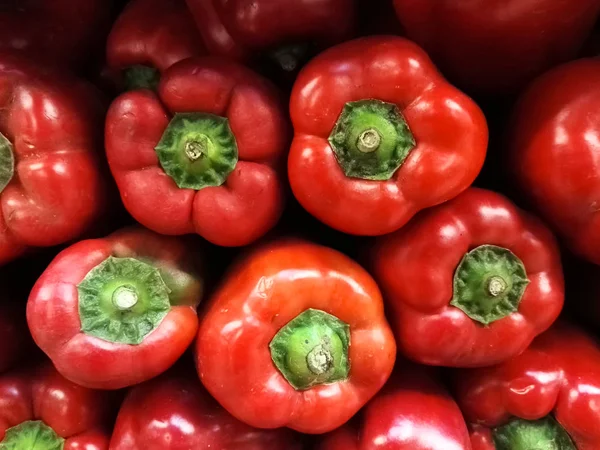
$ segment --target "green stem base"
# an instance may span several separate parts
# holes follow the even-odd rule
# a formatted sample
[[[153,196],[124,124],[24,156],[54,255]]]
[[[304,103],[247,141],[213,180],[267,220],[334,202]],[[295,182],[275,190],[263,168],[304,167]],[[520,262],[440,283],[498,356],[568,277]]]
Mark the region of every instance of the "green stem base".
[[[41,421],[27,421],[10,428],[6,431],[4,439],[0,443],[0,450],[64,450],[65,441],[62,437],[58,436],[54,430]]]
[[[492,432],[496,450],[578,450],[564,428],[551,416],[547,416],[543,418],[535,421],[529,421],[518,418],[512,420],[508,423],[500,427],[495,428]]]

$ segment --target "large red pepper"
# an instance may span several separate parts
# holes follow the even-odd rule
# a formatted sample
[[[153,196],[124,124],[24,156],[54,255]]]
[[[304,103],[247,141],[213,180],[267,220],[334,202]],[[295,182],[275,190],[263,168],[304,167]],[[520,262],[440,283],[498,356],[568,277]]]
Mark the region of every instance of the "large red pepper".
[[[186,450],[191,449],[234,450],[299,450],[301,445],[297,436],[289,430],[284,429],[272,430],[262,430],[251,427],[239,421],[218,405],[202,387],[195,374],[171,373],[135,387],[130,391],[120,410],[112,437],[110,450]]]
[[[417,217],[405,228],[391,235],[379,238],[373,256],[374,271],[389,304],[399,347],[410,359],[427,364],[460,367],[483,366],[498,363],[522,352],[536,336],[546,330],[558,316],[564,303],[564,283],[558,247],[551,233],[535,218],[520,210],[504,197],[490,191],[472,188],[451,201],[430,210]]]
[[[373,279],[356,263],[338,251],[301,241],[284,241],[268,244],[257,249],[233,268],[211,300],[202,317],[196,344],[197,369],[203,383],[208,390],[232,415],[249,424],[261,428],[275,428],[285,426],[305,433],[323,433],[342,425],[360,409],[383,385],[392,371],[396,354],[394,338],[384,315],[381,294]]]
[[[535,339],[531,345],[524,353],[497,366],[460,371],[456,375],[456,391],[457,399],[468,422],[473,423],[472,442],[474,450],[528,450],[532,449],[581,450],[596,450],[600,448],[600,417],[597,412],[600,399],[600,348],[597,342],[578,329],[561,322]]]
[[[147,90],[130,91],[117,98],[109,110],[106,125],[106,148],[109,163],[126,207],[136,220],[157,232],[170,235],[197,233],[215,244],[227,246],[245,245],[259,238],[276,224],[283,210],[284,186],[279,165],[288,148],[288,126],[284,104],[275,88],[266,80],[239,64],[220,58],[189,58],[172,66],[164,72],[156,94]]]
[[[184,0],[133,0],[126,7],[114,24],[107,42],[107,63],[109,68],[122,74],[125,87],[129,89],[146,87],[155,88],[162,72],[175,63],[186,58],[207,53],[202,40]]]
[[[19,55],[0,52],[0,264],[9,261],[30,247],[53,246],[75,238],[97,220],[105,209],[105,178],[99,167],[99,159],[102,142],[101,128],[105,111],[103,103],[92,86],[65,74],[27,61]]]
[[[497,95],[516,91],[536,76],[555,65],[575,57],[592,29],[600,10],[600,3],[596,0],[478,0],[463,2],[452,0],[394,0],[396,11],[408,37],[422,46],[450,79],[469,92],[475,92],[488,95]]]
[[[471,450],[468,430],[460,409],[453,399],[428,371],[417,367],[406,367],[402,364],[383,389],[362,411],[356,425],[351,423],[332,432],[322,438],[317,446],[317,450],[384,450]]]
[[[43,450],[50,449],[73,450],[109,450],[109,434],[107,430],[112,413],[113,406],[112,396],[102,391],[93,390],[79,386],[65,379],[49,363],[38,367],[8,372],[0,376],[0,449],[11,449]]]
[[[555,69],[537,79],[522,96],[513,115],[509,143],[511,154],[511,166],[523,193],[548,222],[558,231],[572,249],[596,264],[600,264],[600,175],[597,162],[600,157],[600,58],[577,60]]]
[[[198,275],[198,256],[185,241],[171,237],[161,236],[144,229],[125,229],[102,239],[86,240],[72,245],[57,256],[37,281],[31,293],[27,307],[27,316],[29,328],[36,343],[49,357],[62,375],[83,386],[105,389],[117,389],[147,380],[165,371],[180,357],[193,341],[198,325],[196,307],[201,299],[203,284]]]
[[[456,196],[472,183],[482,167],[486,152],[488,133],[484,115],[474,102],[445,81],[422,50],[410,41],[397,37],[378,36],[347,42],[326,51],[311,61],[300,74],[292,92],[290,108],[295,134],[288,160],[289,179],[295,196],[306,210],[326,224],[343,232],[360,235],[378,235],[388,233],[401,227],[419,210],[444,202]]]
[[[0,50],[16,50],[23,52],[37,61],[78,69],[88,60],[90,55],[103,40],[109,24],[112,0],[3,0],[0,10]]]

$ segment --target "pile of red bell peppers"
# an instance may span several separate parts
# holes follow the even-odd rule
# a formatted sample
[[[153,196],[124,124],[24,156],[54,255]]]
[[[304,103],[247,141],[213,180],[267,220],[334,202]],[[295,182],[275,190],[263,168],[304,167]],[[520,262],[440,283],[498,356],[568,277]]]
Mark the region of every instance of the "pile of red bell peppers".
[[[0,3],[0,315],[0,450],[600,450],[600,52],[600,0],[10,0]]]

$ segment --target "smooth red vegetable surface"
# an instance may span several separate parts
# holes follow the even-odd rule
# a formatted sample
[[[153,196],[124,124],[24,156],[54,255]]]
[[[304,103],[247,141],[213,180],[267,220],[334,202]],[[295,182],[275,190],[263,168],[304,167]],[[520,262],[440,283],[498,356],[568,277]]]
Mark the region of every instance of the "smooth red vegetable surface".
[[[549,330],[535,339],[530,347],[520,355],[497,366],[459,371],[455,378],[457,399],[468,422],[475,424],[472,434],[473,448],[479,450],[494,450],[493,434],[495,427],[499,427],[514,417],[532,421],[551,415],[566,430],[577,450],[594,450],[600,447],[600,420],[596,411],[600,390],[600,349],[596,341],[574,326],[559,322]]]
[[[522,96],[513,115],[509,143],[511,154],[511,167],[525,196],[574,251],[596,264],[600,264],[600,217],[598,213],[600,201],[600,174],[599,168],[600,146],[600,57],[575,61],[548,72],[536,80]]]
[[[3,0],[0,15],[0,50],[17,50],[37,61],[41,60],[49,64],[78,69],[82,66],[97,47],[103,41],[109,20],[112,0]]]
[[[101,389],[116,389],[139,383],[160,374],[173,365],[189,346],[196,334],[198,322],[196,308],[202,296],[202,281],[198,279],[194,265],[198,264],[199,256],[187,242],[176,238],[157,235],[147,230],[134,228],[118,231],[105,238],[81,241],[60,252],[37,281],[30,295],[27,307],[27,318],[30,331],[37,345],[46,353],[63,376],[81,385]],[[126,265],[124,270],[111,274],[101,286],[100,292],[91,297],[92,305],[84,308],[82,303],[90,289],[89,280],[107,261],[112,265],[136,263],[133,267]],[[130,288],[131,284],[139,287],[141,301],[130,310],[126,308],[112,308],[109,295],[117,288]],[[159,288],[166,291],[165,308],[158,309],[147,306]],[[127,338],[134,332],[132,322],[145,330],[137,335],[138,341],[129,341],[120,336],[116,340],[113,330],[123,328]],[[159,286],[151,290],[145,281],[149,276],[160,276]],[[153,320],[158,311],[162,313],[159,320],[152,321],[152,328],[148,329],[146,321]],[[96,320],[84,320],[93,311]],[[140,275],[140,267],[147,271]],[[99,316],[98,310],[106,312]]]
[[[383,304],[378,287],[372,279],[358,264],[334,250],[305,242],[284,240],[268,244],[257,249],[233,267],[211,300],[202,316],[195,349],[198,373],[204,385],[217,401],[238,419],[259,428],[275,428],[285,426],[305,433],[321,433],[330,431],[346,422],[382,387],[392,371],[396,354],[394,339],[383,312]],[[305,323],[308,334],[288,334],[298,346],[288,345],[288,362],[309,379],[310,357],[316,352],[320,360],[331,364],[326,367],[337,370],[342,364],[349,370],[339,378],[316,378],[308,386],[294,387],[286,367],[276,360],[273,344],[292,323],[307,315],[315,314],[321,320]],[[344,330],[349,336],[343,353],[335,350],[335,341],[340,337],[332,333],[315,340],[327,321],[344,321]]]
[[[297,437],[289,429],[263,430],[250,427],[234,418],[216,403],[204,389],[194,374],[184,374],[170,373],[135,387],[130,391],[120,410],[112,437],[110,448],[114,450],[177,450],[200,449],[223,450],[298,450],[302,448]]]
[[[64,450],[108,450],[110,435],[107,430],[113,411],[113,397],[104,392],[81,387],[62,377],[48,362],[37,367],[11,371],[0,375],[0,446],[8,443],[3,441],[9,436],[8,430],[21,424],[33,421],[41,421],[46,426],[51,428],[59,437],[64,439]],[[43,448],[43,437],[39,437],[36,447],[22,446],[6,448]]]
[[[388,36],[375,36],[346,42],[322,53],[305,66],[295,83],[290,102],[290,111],[295,134],[288,160],[288,174],[294,194],[305,209],[324,223],[343,232],[360,235],[378,235],[388,233],[401,227],[417,212],[455,197],[472,183],[481,169],[486,153],[488,134],[485,116],[474,102],[445,81],[423,50],[404,38]],[[340,114],[350,102],[386,103],[402,115],[407,127],[403,134],[415,140],[410,153],[389,179],[364,179],[347,176],[338,161],[330,143],[337,135],[332,131],[339,123]]]
[[[466,450],[471,450],[468,430],[459,407],[452,398],[426,369],[414,367],[404,367],[400,365],[381,392],[367,404],[360,414],[357,421],[358,425],[348,424],[324,436],[317,446],[317,450]]]
[[[600,5],[597,0],[478,0],[466,2],[457,2],[453,0],[394,0],[396,11],[408,37],[422,46],[450,79],[469,92],[492,95],[500,95],[520,89],[536,76],[555,65],[575,57],[592,29],[600,10]]]
[[[247,59],[254,53],[266,50],[273,50],[281,46],[312,43],[322,47],[334,44],[350,37],[353,31],[356,11],[354,0],[290,0],[283,2],[279,0],[186,0],[188,6],[204,39],[205,45],[211,53],[239,59]]]
[[[98,133],[104,114],[104,105],[93,87],[64,73],[37,65],[16,54],[0,53],[0,145],[2,149],[0,160],[1,181],[0,198],[0,264],[9,261],[25,251],[27,247],[53,246],[75,238],[89,228],[105,210],[106,194],[105,178],[99,167],[102,135]]]
[[[275,225],[282,213],[284,197],[284,186],[279,166],[289,143],[289,129],[283,104],[276,89],[265,79],[237,63],[214,57],[187,59],[172,66],[164,72],[156,94],[147,90],[131,91],[120,96],[113,103],[108,113],[105,134],[108,161],[126,207],[135,219],[147,227],[162,234],[175,235],[195,233],[216,244],[227,246],[245,245],[260,237]],[[221,182],[199,188],[179,188],[173,178],[166,173],[155,149],[164,134],[169,132],[171,122],[190,113],[212,120],[227,121],[229,128],[229,147],[237,145],[236,160]],[[188,142],[180,149],[187,152],[187,145],[204,145],[203,141],[194,142],[197,136],[191,133],[177,142]],[[220,125],[204,130],[211,133],[224,127]],[[202,156],[197,163],[211,158]]]
[[[462,367],[483,366],[498,363],[522,352],[536,336],[547,329],[559,315],[564,301],[564,283],[558,247],[550,231],[535,218],[520,210],[502,195],[481,189],[471,188],[453,200],[419,215],[404,229],[379,239],[373,253],[374,272],[387,300],[399,347],[408,357],[424,364]],[[456,276],[465,259],[470,259],[474,285],[466,299],[459,292],[468,281]],[[527,281],[517,281],[522,285],[517,292],[514,275],[508,276],[504,266],[497,267],[498,261],[503,262],[508,250],[512,254],[509,264],[524,270]],[[504,276],[505,292],[489,296],[486,289],[491,277]],[[476,249],[491,249],[501,255],[490,254],[467,256]],[[483,318],[468,308],[472,305],[481,305]],[[509,304],[502,303],[490,312],[487,308],[507,299]]]

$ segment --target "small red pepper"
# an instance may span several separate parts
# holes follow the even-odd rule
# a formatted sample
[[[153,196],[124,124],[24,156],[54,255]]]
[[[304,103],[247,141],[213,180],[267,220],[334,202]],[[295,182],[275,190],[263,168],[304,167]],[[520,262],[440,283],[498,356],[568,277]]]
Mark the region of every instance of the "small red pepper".
[[[460,409],[456,403],[429,371],[422,367],[402,365],[382,389],[363,409],[355,426],[352,422],[324,436],[317,446],[317,450],[372,450],[379,449],[408,450],[471,450],[468,430]]]
[[[114,24],[107,41],[107,63],[110,69],[122,73],[125,89],[144,88],[156,88],[161,73],[178,61],[194,56],[206,54],[202,40],[184,0],[133,0],[126,7]]]
[[[0,264],[10,261],[30,247],[43,247],[57,245],[78,237],[100,218],[106,207],[106,179],[99,166],[102,137],[99,133],[104,119],[105,108],[95,89],[90,85],[65,73],[34,64],[18,54],[0,53]]]
[[[405,228],[391,235],[379,238],[373,256],[374,272],[388,301],[399,347],[408,357],[421,363],[454,367],[470,367],[496,364],[522,352],[536,336],[546,330],[558,317],[564,303],[564,283],[558,247],[552,234],[535,218],[520,210],[503,196],[487,190],[471,188],[456,198],[418,216]]]
[[[0,377],[0,449],[20,449],[109,450],[109,434],[107,430],[111,417],[113,405],[112,396],[102,391],[93,390],[79,386],[65,379],[48,363],[38,367],[4,373]]]
[[[520,99],[513,114],[509,143],[512,169],[524,195],[535,209],[558,231],[572,250],[596,264],[600,264],[600,174],[596,166],[600,156],[600,146],[599,141],[600,129],[600,57],[575,61],[559,67],[543,75],[533,82]]]
[[[532,449],[597,450],[600,446],[600,417],[597,410],[600,399],[600,348],[597,342],[575,327],[559,322],[545,333],[537,337],[525,352],[499,365],[491,367],[458,371],[455,378],[457,399],[468,422],[474,424],[471,438],[474,450],[528,450]]]
[[[262,236],[276,224],[283,210],[284,184],[280,166],[289,144],[287,113],[277,90],[265,79],[239,64],[220,58],[189,58],[172,66],[164,72],[156,94],[147,90],[130,91],[117,98],[109,110],[106,125],[106,146],[108,161],[126,207],[136,220],[156,232],[171,235],[197,233],[216,245],[237,246],[248,244]]]
[[[324,223],[343,232],[360,235],[377,235],[389,233],[401,227],[418,211],[451,199],[467,188],[474,180],[482,167],[486,152],[488,137],[486,121],[482,112],[474,102],[445,81],[424,52],[413,43],[400,37],[377,36],[350,41],[325,51],[305,66],[295,83],[290,102],[290,108],[295,134],[288,160],[289,179],[295,196],[305,209]]]
[[[170,373],[133,388],[129,393],[120,410],[112,437],[110,450],[185,450],[189,449],[240,450],[300,450],[302,447],[297,436],[288,429],[264,430],[253,428],[237,420],[218,405],[202,387],[194,374]]]
[[[235,265],[211,300],[202,317],[196,344],[197,369],[203,384],[216,400],[238,419],[258,428],[275,428],[285,426],[306,433],[324,433],[342,425],[354,415],[383,385],[392,371],[396,354],[394,338],[384,315],[382,298],[375,282],[358,264],[334,250],[306,242],[285,240],[262,246]]]
[[[173,365],[194,340],[198,324],[196,308],[201,299],[203,285],[198,273],[198,258],[186,242],[177,238],[162,236],[143,229],[126,229],[112,234],[106,238],[82,241],[59,253],[37,281],[30,295],[27,307],[27,318],[30,331],[37,345],[46,353],[63,376],[83,386],[102,389],[116,389],[139,383],[160,374]]]

